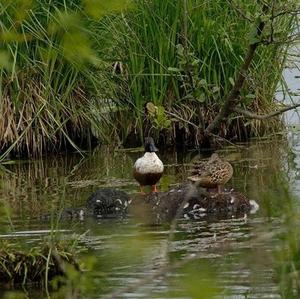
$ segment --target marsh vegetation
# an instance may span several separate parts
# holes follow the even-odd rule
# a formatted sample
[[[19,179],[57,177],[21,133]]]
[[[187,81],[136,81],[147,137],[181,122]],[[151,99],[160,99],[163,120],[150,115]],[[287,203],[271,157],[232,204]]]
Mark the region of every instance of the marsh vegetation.
[[[277,131],[283,127],[279,116],[268,114],[278,107],[274,94],[280,83],[285,88],[281,75],[288,58],[288,48],[297,38],[297,0],[259,2],[221,0],[205,2],[200,0],[164,1],[114,1],[105,5],[89,0],[83,1],[53,2],[23,0],[15,1],[5,0],[0,3],[1,23],[1,53],[0,57],[1,77],[0,145],[2,150],[2,159],[10,153],[20,155],[35,156],[72,148],[78,151],[90,148],[97,142],[133,146],[141,145],[142,138],[150,133],[163,144],[185,144],[193,147],[202,145],[212,146],[222,138],[239,141]]]
[[[262,1],[232,0],[205,1],[201,0],[115,0],[109,1],[87,0],[82,1],[2,0],[0,5],[0,293],[6,298],[125,298],[279,298],[290,299],[299,297],[300,290],[299,273],[300,234],[299,229],[299,140],[297,124],[287,130],[280,114],[300,105],[282,75],[287,66],[295,66],[300,53],[288,49],[299,41],[299,3],[295,0]],[[254,214],[227,217],[219,215],[201,215],[199,219],[174,218],[160,223],[153,223],[147,207],[136,191],[138,186],[132,177],[132,165],[142,149],[131,150],[125,147],[140,146],[146,135],[152,135],[158,143],[159,155],[166,168],[158,190],[167,191],[185,181],[193,159],[208,157],[206,150],[218,149],[221,156],[233,164],[234,174],[229,186],[258,202],[259,210]],[[138,203],[128,216],[111,219],[89,215],[63,218],[63,211],[74,210],[85,205],[88,197],[99,187],[116,188],[127,193]],[[276,99],[279,89],[281,93],[282,102]],[[181,146],[179,150],[168,145]]]

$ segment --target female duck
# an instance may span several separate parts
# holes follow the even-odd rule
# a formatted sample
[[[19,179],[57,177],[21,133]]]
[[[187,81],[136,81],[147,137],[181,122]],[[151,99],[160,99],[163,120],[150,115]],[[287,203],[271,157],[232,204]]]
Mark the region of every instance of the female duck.
[[[198,185],[205,188],[218,188],[218,194],[223,190],[224,186],[231,178],[233,174],[233,169],[230,163],[226,161],[221,160],[217,153],[214,153],[206,163],[202,161],[195,163],[192,172],[192,176],[188,177],[189,180],[196,183]]]
[[[155,146],[153,138],[149,137],[145,137],[145,153],[142,158],[137,159],[134,165],[133,170],[133,175],[140,185],[141,193],[143,193],[143,187],[148,185],[152,186],[152,192],[157,192],[156,184],[160,179],[163,173],[164,167],[163,163],[158,157],[155,152],[159,151]]]

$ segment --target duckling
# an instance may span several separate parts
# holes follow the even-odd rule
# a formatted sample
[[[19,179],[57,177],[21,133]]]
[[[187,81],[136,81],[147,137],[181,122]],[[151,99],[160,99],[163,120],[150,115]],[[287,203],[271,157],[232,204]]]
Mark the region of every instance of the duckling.
[[[223,160],[219,157],[217,153],[214,153],[206,163],[202,161],[195,163],[192,172],[192,176],[188,177],[188,180],[194,182],[198,185],[205,188],[218,188],[218,193],[219,195],[224,188],[224,185],[230,180],[233,174],[233,170],[232,165],[228,162]]]
[[[134,165],[133,170],[133,175],[140,185],[141,193],[144,194],[143,187],[148,185],[152,186],[152,192],[157,192],[156,184],[160,179],[162,175],[164,170],[164,166],[162,162],[158,157],[155,152],[159,151],[158,150],[155,145],[152,137],[146,137],[144,146],[145,148],[145,154],[141,158],[137,159]]]

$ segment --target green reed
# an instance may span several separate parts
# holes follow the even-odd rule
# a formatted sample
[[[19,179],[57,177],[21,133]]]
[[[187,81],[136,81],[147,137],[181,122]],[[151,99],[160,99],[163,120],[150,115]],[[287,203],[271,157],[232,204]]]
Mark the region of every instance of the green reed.
[[[261,4],[242,0],[238,2],[238,10],[230,0],[207,1],[199,0],[157,0],[145,1],[114,0],[107,3],[99,0],[67,1],[21,0],[5,0],[0,2],[0,133],[1,161],[11,152],[32,156],[71,147],[78,151],[90,147],[94,141],[126,143],[131,137],[139,142],[144,134],[163,135],[175,141],[179,130],[184,131],[185,138],[194,139],[196,132],[186,121],[190,121],[203,128],[210,123],[232,86],[247,47],[255,38],[252,33],[261,12]],[[277,43],[261,46],[254,59],[241,96],[242,107],[262,113],[275,108],[274,96],[287,56],[287,43]],[[245,127],[248,136],[260,135],[268,131],[268,127],[277,128],[278,122],[248,121],[237,119],[233,117],[222,130],[241,137],[240,126]],[[291,32],[294,20],[292,16],[284,15],[267,24],[265,40],[271,31],[279,42]],[[276,10],[285,9],[286,1],[276,1]],[[119,14],[120,9],[127,6],[129,2],[133,3],[132,8]],[[145,107],[148,102],[153,103],[150,113]],[[289,6],[293,8],[294,0],[289,0]]]
[[[145,123],[145,103],[150,102],[155,104],[158,108],[162,106],[168,111],[175,112],[181,117],[199,124],[199,111],[202,110],[203,118],[202,126],[207,126],[215,115],[232,86],[248,46],[254,39],[255,24],[261,14],[262,4],[243,0],[236,3],[231,1],[221,0],[214,1],[192,0],[173,1],[149,0],[135,1],[135,9],[118,20],[119,24],[115,26],[110,26],[113,30],[112,36],[117,38],[120,46],[117,50],[118,59],[124,63],[124,96],[127,100],[124,107],[133,107],[134,113],[123,113],[123,117],[129,125],[138,131],[146,133],[147,128],[141,129]],[[243,107],[259,112],[269,111],[275,108],[274,95],[280,79],[287,55],[287,43],[277,43],[261,46],[257,52],[248,77],[241,93],[241,102]],[[286,38],[293,28],[294,17],[285,16],[268,23],[266,27],[265,40],[271,31],[277,41]],[[249,135],[259,135],[269,130],[265,127],[276,126],[276,121],[266,123],[251,121],[247,124]],[[178,119],[170,118],[173,126],[165,126],[171,136],[177,124],[185,127],[189,130],[185,122]],[[274,9],[275,13],[286,8],[284,1],[280,1]],[[161,131],[161,126],[156,126],[152,124],[152,130]],[[128,117],[132,119],[130,123]]]
[[[109,64],[100,58],[106,50],[105,34],[97,28],[102,14],[109,9],[109,5],[100,6],[97,2],[87,0],[82,3],[78,1],[49,1],[38,0],[34,1],[24,0],[14,1],[6,0],[0,2],[0,93],[1,101],[0,140],[2,149],[7,149],[5,156],[11,151],[32,156],[55,150],[66,149],[69,145],[80,151],[78,145],[87,148],[92,141],[92,136],[95,135],[103,140],[110,140],[111,124],[108,115],[109,106],[105,103],[104,99],[109,98],[114,91],[114,82],[108,80]],[[119,9],[116,5],[126,1],[111,2],[111,9]]]

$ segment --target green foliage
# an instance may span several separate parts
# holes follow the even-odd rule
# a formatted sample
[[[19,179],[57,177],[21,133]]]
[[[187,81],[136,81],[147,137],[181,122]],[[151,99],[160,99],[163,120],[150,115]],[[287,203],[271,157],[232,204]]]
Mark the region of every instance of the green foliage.
[[[21,0],[17,1],[6,0],[0,2],[0,89],[1,101],[0,112],[1,116],[0,125],[0,148],[8,149],[2,159],[11,151],[18,153],[34,156],[67,147],[69,144],[79,151],[77,144],[86,146],[90,144],[93,134],[105,141],[110,139],[112,125],[108,113],[101,113],[104,104],[104,99],[112,97],[115,87],[112,81],[107,80],[110,64],[104,62],[101,58],[106,49],[105,35],[99,25],[99,21],[87,16],[90,10],[98,14],[119,11],[127,1],[107,1],[104,8],[99,1],[87,1],[83,4],[76,0],[66,1]]]
[[[183,85],[179,86],[184,90],[185,97],[184,95],[183,100],[195,101],[196,102],[204,103],[207,99],[212,98],[219,99],[219,94],[220,88],[214,85],[210,86],[205,79],[201,79],[199,76],[200,69],[199,68],[200,64],[200,60],[195,56],[195,53],[186,51],[182,45],[178,43],[177,48],[177,56],[179,67],[180,75],[179,79]]]
[[[238,3],[245,17],[228,1],[221,0],[215,1],[187,0],[187,12],[183,11],[185,1],[158,0],[146,1],[135,1],[134,10],[121,19],[111,18],[112,36],[118,40],[120,45],[116,50],[115,56],[124,63],[125,73],[121,77],[124,81],[122,90],[127,101],[123,101],[119,104],[132,107],[135,113],[124,113],[123,117],[128,122],[128,117],[132,118],[131,125],[134,130],[143,126],[144,104],[149,101],[170,111],[174,111],[188,120],[199,123],[198,115],[195,110],[203,110],[204,124],[207,126],[229,92],[233,85],[247,48],[251,44],[268,40],[271,33],[277,38],[284,39],[292,30],[294,16],[284,15],[280,18],[272,19],[270,13],[262,14],[262,7],[260,3],[243,0]],[[241,95],[242,105],[258,112],[274,109],[274,94],[283,69],[287,53],[286,51],[287,44],[276,43],[260,47],[253,61],[250,72]],[[258,20],[262,18],[266,20],[266,32],[259,41],[256,37]],[[251,134],[262,134],[263,130],[256,126],[254,121],[248,127]],[[274,13],[286,9],[286,1],[280,1],[275,4]],[[173,120],[169,133],[173,135],[175,123],[181,121]]]
[[[163,130],[167,130],[171,138],[176,139],[176,127],[185,127],[187,135],[191,133],[184,119],[205,126],[209,124],[233,85],[247,46],[254,43],[285,39],[292,30],[294,17],[285,14],[273,19],[270,11],[262,15],[261,3],[242,0],[239,4],[244,16],[228,1],[221,0],[213,1],[193,0],[179,1],[143,0],[139,1],[121,0],[48,1],[42,0],[5,0],[0,2],[0,94],[1,98],[0,113],[0,149],[7,150],[0,161],[12,151],[33,156],[50,151],[64,149],[71,146],[80,152],[80,146],[89,147],[94,137],[106,142],[123,141],[131,134],[138,135],[141,140],[148,122],[144,104],[150,101],[158,108],[149,130],[155,129],[157,134]],[[241,93],[242,106],[261,112],[271,110],[274,105],[274,96],[287,54],[287,45],[277,42],[260,48],[254,60],[244,88]],[[295,6],[296,0],[284,1],[276,1],[274,13]],[[258,135],[264,131],[255,121],[244,124],[251,135]],[[266,20],[266,32],[258,40],[256,27],[260,19]],[[170,119],[167,112],[175,113],[181,117]],[[224,136],[230,130],[224,126]],[[123,13],[124,8],[131,9]]]
[[[20,244],[16,244],[1,240],[0,261],[0,275],[2,284],[25,285],[35,282],[35,283],[48,284],[49,281],[58,276],[66,276],[68,272],[70,273],[73,271],[66,271],[67,264],[79,271],[79,267],[75,258],[74,248],[62,241],[52,241],[30,249],[28,250],[24,250],[20,248]]]
[[[90,16],[96,19],[98,19],[102,17],[106,14],[113,12],[117,12],[122,10],[129,5],[131,1],[129,0],[108,0],[104,1],[100,0],[84,0],[85,10]]]
[[[201,264],[199,261],[193,261],[193,264],[183,267],[182,272],[184,276],[182,282],[183,287],[186,293],[190,298],[197,299],[205,299],[214,298],[221,293],[221,289],[218,285],[217,273],[211,269],[208,264],[203,260]]]
[[[167,116],[165,112],[165,108],[162,106],[156,106],[152,103],[151,102],[147,103],[146,107],[149,115],[150,121],[152,125],[156,130],[161,131],[161,130],[170,128],[171,124],[171,121]]]

